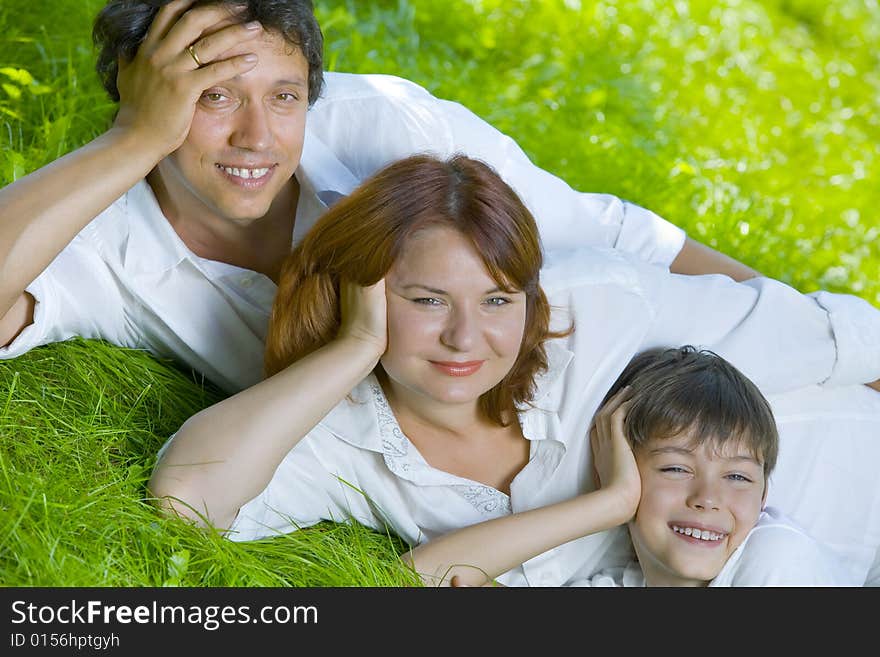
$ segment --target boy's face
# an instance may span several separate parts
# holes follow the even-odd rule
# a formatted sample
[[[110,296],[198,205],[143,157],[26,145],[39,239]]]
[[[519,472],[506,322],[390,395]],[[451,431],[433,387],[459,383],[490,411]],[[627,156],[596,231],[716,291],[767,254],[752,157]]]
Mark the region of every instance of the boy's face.
[[[748,448],[730,441],[719,455],[709,443],[690,450],[687,433],[672,438],[649,441],[635,451],[642,482],[641,501],[634,519],[630,523],[630,531],[639,561],[649,586],[704,586],[716,576],[756,523],[763,505],[766,489],[762,463],[755,459]]]
[[[196,107],[189,134],[180,148],[160,162],[159,169],[172,206],[177,209],[179,217],[204,216],[206,211],[215,217],[244,227],[266,215],[273,201],[288,183],[299,164],[302,152],[308,100],[308,63],[300,51],[289,44],[279,33],[266,32],[262,37],[239,45],[222,57],[254,51],[259,56],[259,63],[250,71],[205,90]]]

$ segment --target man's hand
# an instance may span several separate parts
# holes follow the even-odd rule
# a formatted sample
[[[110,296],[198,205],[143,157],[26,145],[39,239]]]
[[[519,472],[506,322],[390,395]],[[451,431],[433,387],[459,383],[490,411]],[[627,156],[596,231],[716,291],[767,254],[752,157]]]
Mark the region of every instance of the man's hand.
[[[134,131],[139,137],[139,143],[149,144],[156,149],[157,161],[178,148],[184,141],[189,131],[197,103],[204,90],[253,68],[257,63],[257,56],[251,52],[224,59],[219,58],[232,47],[261,35],[263,29],[259,23],[240,24],[234,22],[229,9],[214,5],[188,10],[194,0],[175,0],[160,8],[132,62],[120,61],[117,83],[120,95],[120,107],[113,127]]]

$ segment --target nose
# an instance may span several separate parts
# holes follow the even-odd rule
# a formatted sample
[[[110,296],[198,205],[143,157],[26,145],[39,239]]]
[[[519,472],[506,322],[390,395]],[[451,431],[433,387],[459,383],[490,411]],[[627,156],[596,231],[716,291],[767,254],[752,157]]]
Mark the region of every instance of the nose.
[[[245,102],[235,113],[236,122],[230,138],[230,145],[239,148],[255,151],[265,150],[272,146],[273,136],[267,112],[261,103]]]
[[[691,508],[702,511],[719,510],[721,502],[721,492],[719,487],[713,482],[706,478],[697,477],[693,481],[691,489],[688,496],[687,503]]]
[[[442,344],[456,351],[466,352],[472,349],[475,343],[478,330],[477,320],[469,310],[461,308],[455,308],[448,315],[440,337]]]

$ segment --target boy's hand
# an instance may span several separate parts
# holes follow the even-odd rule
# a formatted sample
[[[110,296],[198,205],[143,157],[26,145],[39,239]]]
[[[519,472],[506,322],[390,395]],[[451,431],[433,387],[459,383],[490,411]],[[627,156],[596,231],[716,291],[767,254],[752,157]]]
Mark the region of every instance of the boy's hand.
[[[337,339],[352,339],[362,342],[374,350],[378,358],[387,350],[387,304],[384,278],[372,286],[362,287],[348,280],[340,281],[340,298],[341,324]]]
[[[160,8],[132,62],[120,60],[117,82],[121,104],[113,127],[131,130],[145,143],[156,149],[156,155],[160,159],[178,148],[188,135],[198,100],[206,89],[250,70],[257,64],[256,54],[246,53],[225,59],[220,56],[240,43],[253,39],[262,33],[261,24],[240,24],[233,21],[229,9],[218,5],[200,7],[187,11],[194,0],[175,0]],[[194,54],[187,50],[190,45]]]
[[[597,413],[590,431],[590,436],[594,467],[598,478],[598,487],[617,492],[622,505],[622,512],[627,522],[635,513],[641,496],[641,480],[637,464],[630,444],[624,432],[624,419],[631,404],[628,400],[632,391],[626,386],[614,395]]]

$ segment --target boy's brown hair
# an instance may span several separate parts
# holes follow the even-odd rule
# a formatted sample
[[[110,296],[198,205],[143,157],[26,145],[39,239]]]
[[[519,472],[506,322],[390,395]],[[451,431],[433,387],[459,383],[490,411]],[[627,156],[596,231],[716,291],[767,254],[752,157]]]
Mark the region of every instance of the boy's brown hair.
[[[648,440],[669,438],[686,432],[690,434],[692,447],[710,442],[719,453],[724,445],[733,440],[745,445],[762,464],[766,479],[774,468],[778,453],[778,432],[770,405],[754,383],[727,361],[713,352],[688,345],[677,348],[653,349],[639,354],[629,363],[605,397],[603,404],[626,385],[632,389],[631,403],[625,421],[625,432],[635,451]]]

